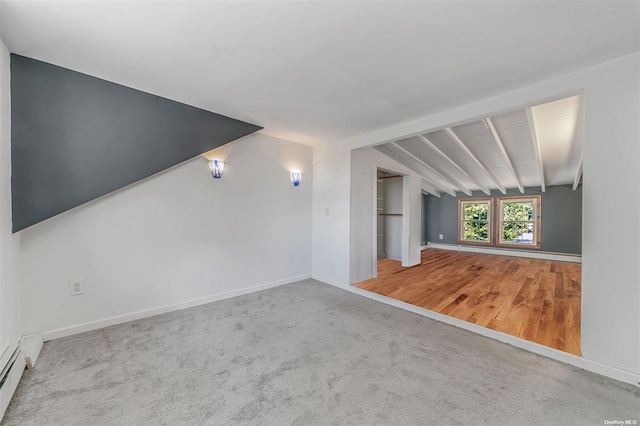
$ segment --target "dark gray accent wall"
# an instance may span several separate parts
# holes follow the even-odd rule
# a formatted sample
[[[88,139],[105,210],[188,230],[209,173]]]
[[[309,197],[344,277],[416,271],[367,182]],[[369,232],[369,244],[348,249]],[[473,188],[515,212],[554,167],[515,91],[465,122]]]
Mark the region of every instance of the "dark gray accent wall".
[[[581,254],[582,240],[582,185],[574,192],[570,186],[549,186],[544,193],[538,188],[525,188],[525,195],[541,195],[541,247],[539,251],[562,253]],[[430,195],[423,195],[423,242],[458,244],[457,238],[458,214],[458,200],[469,198],[487,198],[486,194],[479,192],[472,192],[472,197],[465,196],[453,197],[443,193],[440,198]],[[506,191],[508,196],[514,196],[523,195],[516,189],[511,189]],[[492,191],[492,198],[505,196],[498,191]],[[443,240],[439,240],[439,234],[443,234]],[[538,250],[525,247],[521,249]]]
[[[203,153],[261,129],[257,126],[80,73],[12,53],[11,58],[13,232],[15,232],[166,169]]]

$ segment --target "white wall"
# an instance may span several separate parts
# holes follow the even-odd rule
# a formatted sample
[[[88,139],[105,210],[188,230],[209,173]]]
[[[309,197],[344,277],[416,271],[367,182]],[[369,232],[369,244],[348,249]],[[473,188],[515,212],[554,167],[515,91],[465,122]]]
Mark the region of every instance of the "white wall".
[[[335,285],[349,285],[349,265],[350,253],[349,249],[350,233],[354,229],[349,227],[350,203],[350,172],[351,150],[347,147],[326,144],[313,147],[313,171],[314,175],[313,190],[312,253],[312,278]]]
[[[594,68],[585,87],[584,102],[585,123],[583,209],[583,235],[582,350],[583,356],[630,371],[640,373],[640,223],[640,127],[640,58],[638,54]]]
[[[21,338],[21,302],[19,269],[20,247],[20,235],[12,235],[11,178],[11,109],[10,86],[10,56],[7,48],[0,39],[0,356],[9,348],[7,352],[9,356]],[[1,363],[0,368],[5,365]]]
[[[216,181],[210,175],[206,160],[200,157],[22,231],[23,320],[25,333],[58,330],[45,336],[51,338],[190,304],[191,300],[237,294],[265,284],[293,281],[311,276],[311,240],[312,148],[256,133],[215,151],[215,156],[226,161],[223,177]],[[81,276],[86,280],[86,294],[79,296],[68,296],[68,281]],[[300,187],[293,187],[289,175],[290,169],[300,169],[303,175]]]
[[[640,375],[640,223],[637,219],[640,212],[640,157],[638,119],[640,115],[638,82],[640,55],[636,53],[621,58],[468,105],[329,145],[322,154],[314,157],[315,184],[314,189],[314,215],[317,211],[316,199],[324,203],[332,187],[337,200],[350,196],[347,183],[349,149],[365,147],[411,136],[430,129],[445,127],[553,99],[583,90],[585,112],[583,250],[582,352],[585,359],[604,366],[611,367]],[[345,209],[337,211],[332,221],[314,221],[314,235],[323,235],[314,241],[313,274],[319,278],[334,266],[333,284],[348,286],[350,258],[327,257],[327,253],[344,253],[348,250],[354,231],[350,229],[350,213]]]
[[[401,241],[400,256],[405,267],[420,263],[421,207],[421,177],[403,165],[373,149],[369,149],[355,150],[349,153],[351,159],[350,202],[350,263],[348,283],[356,283],[373,277],[375,269],[376,249],[375,208],[375,182],[378,168],[398,173],[403,175],[402,188],[396,195],[400,204],[399,212],[403,214],[401,221]],[[409,194],[405,198],[402,194]],[[335,238],[335,234],[329,234]]]

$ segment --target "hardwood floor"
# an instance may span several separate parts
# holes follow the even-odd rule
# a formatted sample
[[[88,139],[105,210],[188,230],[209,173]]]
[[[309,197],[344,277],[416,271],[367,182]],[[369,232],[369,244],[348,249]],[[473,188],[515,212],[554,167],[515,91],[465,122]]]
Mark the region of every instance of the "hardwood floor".
[[[399,262],[387,259],[378,260],[378,277],[356,284],[360,288],[502,332],[580,356],[581,286],[581,264],[429,249],[422,252],[422,264],[404,269]]]

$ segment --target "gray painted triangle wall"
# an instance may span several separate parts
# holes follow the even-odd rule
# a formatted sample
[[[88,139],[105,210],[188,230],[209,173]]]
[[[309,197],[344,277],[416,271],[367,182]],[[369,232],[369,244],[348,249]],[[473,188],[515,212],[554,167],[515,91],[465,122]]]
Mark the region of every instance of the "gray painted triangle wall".
[[[22,56],[11,54],[12,174],[13,233],[166,169],[208,151],[261,129],[257,126],[80,73]]]

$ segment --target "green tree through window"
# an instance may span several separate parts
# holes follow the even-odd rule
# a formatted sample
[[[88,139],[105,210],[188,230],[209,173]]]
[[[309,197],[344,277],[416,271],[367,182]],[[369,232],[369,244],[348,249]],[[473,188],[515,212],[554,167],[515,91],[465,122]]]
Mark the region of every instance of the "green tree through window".
[[[471,199],[469,200],[459,200],[459,215],[460,231],[459,240],[462,242],[472,242],[491,243],[491,211],[492,201],[483,199]]]
[[[511,245],[523,245],[539,247],[540,205],[540,196],[533,196],[531,197],[503,197],[498,199],[499,218],[500,222],[498,227],[499,233],[498,244]]]
[[[502,242],[521,242],[532,241],[525,234],[531,234],[534,228],[533,215],[534,210],[532,202],[508,202],[503,203]]]

